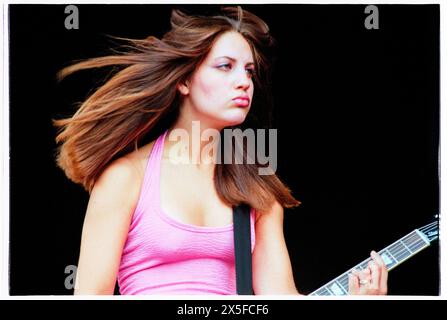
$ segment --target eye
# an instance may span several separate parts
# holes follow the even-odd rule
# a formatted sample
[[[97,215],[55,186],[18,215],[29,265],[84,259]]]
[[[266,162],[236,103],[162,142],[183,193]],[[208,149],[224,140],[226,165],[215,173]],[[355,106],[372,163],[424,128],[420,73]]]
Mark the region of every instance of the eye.
[[[232,65],[229,63],[224,63],[226,64],[222,64],[216,67],[219,69],[225,70],[227,71],[232,69]],[[254,76],[256,72],[254,68],[247,68],[246,71],[250,78]]]
[[[227,70],[231,69],[231,64],[230,64],[226,63],[228,64],[223,64],[218,66],[217,68]]]

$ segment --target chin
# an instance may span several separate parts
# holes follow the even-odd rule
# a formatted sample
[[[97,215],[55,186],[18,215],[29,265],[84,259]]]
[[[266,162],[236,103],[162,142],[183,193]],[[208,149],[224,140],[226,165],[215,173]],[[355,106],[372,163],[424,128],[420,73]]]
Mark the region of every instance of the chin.
[[[245,109],[235,109],[237,110],[232,110],[223,117],[221,119],[222,123],[226,126],[225,127],[238,125],[244,122],[247,116],[248,111]]]
[[[226,119],[225,124],[224,122],[224,127],[228,127],[235,126],[239,125],[244,122],[246,117],[244,116],[245,117],[241,117],[230,119]]]

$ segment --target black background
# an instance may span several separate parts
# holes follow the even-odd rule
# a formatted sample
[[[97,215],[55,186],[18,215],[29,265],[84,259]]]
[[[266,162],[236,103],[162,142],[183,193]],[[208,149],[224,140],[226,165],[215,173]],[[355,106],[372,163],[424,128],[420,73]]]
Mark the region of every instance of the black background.
[[[265,20],[277,42],[273,87],[275,110],[275,126],[278,130],[278,174],[302,203],[300,207],[286,211],[284,228],[297,286],[302,293],[309,293],[367,257],[371,249],[379,250],[416,228],[428,223],[439,209],[438,160],[439,125],[439,5],[379,5],[379,30],[368,30],[364,27],[365,5],[244,5],[243,7]],[[88,195],[81,187],[70,182],[55,165],[55,131],[50,120],[73,114],[76,103],[86,98],[110,70],[83,71],[57,84],[55,73],[74,60],[109,54],[112,44],[106,35],[144,39],[150,34],[160,37],[168,30],[172,5],[78,5],[80,21],[79,30],[68,30],[64,27],[65,5],[10,5],[10,295],[54,295],[73,294],[64,285],[66,265],[77,265],[82,226]],[[389,276],[389,294],[410,295],[437,295],[439,291],[438,247],[436,243],[392,271]],[[200,14],[218,7],[209,5],[179,6]]]

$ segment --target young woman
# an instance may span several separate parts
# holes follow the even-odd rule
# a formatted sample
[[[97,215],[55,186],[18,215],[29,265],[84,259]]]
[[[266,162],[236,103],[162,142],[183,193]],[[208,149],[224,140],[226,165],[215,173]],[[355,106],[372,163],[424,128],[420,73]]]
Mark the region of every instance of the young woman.
[[[260,112],[268,76],[267,58],[263,51],[273,44],[268,27],[260,18],[240,8],[227,7],[218,16],[192,16],[173,9],[171,20],[172,29],[160,39],[151,36],[143,40],[130,40],[131,46],[122,54],[91,59],[62,69],[60,79],[77,70],[115,65],[124,67],[84,102],[72,118],[54,121],[61,130],[56,139],[60,144],[57,162],[71,180],[84,186],[91,193],[83,228],[75,294],[113,294],[117,278],[121,294],[236,294],[233,238],[232,207],[247,203],[251,208],[253,288],[255,294],[298,294],[283,233],[283,210],[300,204],[273,172],[269,175],[259,175],[260,162],[239,164],[214,161],[203,162],[201,155],[208,144],[194,134],[193,125],[199,123],[200,136],[210,130],[221,132],[226,128],[241,127],[250,112]],[[373,253],[370,267],[350,278],[350,293],[355,294],[386,294],[387,271],[379,255]],[[197,143],[199,152],[184,152],[182,156],[173,151],[178,146],[171,136],[180,130],[185,133],[190,144]],[[180,157],[187,161],[176,161]]]

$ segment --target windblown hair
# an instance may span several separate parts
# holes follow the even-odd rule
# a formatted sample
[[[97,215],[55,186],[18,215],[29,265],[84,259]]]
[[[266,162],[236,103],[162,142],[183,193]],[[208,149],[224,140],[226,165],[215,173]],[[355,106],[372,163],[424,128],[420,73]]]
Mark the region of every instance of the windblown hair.
[[[64,68],[58,74],[59,80],[79,70],[111,66],[123,67],[86,99],[72,117],[64,119],[54,120],[54,125],[60,129],[55,141],[60,144],[57,151],[57,164],[73,182],[82,184],[85,189],[90,192],[99,176],[112,161],[130,152],[160,127],[167,129],[178,117],[181,100],[178,85],[188,80],[207,55],[218,37],[226,32],[232,31],[240,33],[250,45],[255,62],[254,85],[261,92],[267,89],[263,86],[268,82],[268,69],[267,58],[263,51],[268,49],[274,43],[266,23],[253,14],[238,7],[224,7],[220,15],[211,16],[189,15],[179,10],[173,9],[171,17],[171,29],[161,39],[151,36],[144,39],[125,39],[128,43],[123,52],[113,55],[88,59]],[[276,175],[258,175],[258,164],[217,164],[214,180],[218,195],[227,204],[233,206],[244,203],[262,212],[268,210],[275,200],[287,208],[300,205],[289,190]]]

